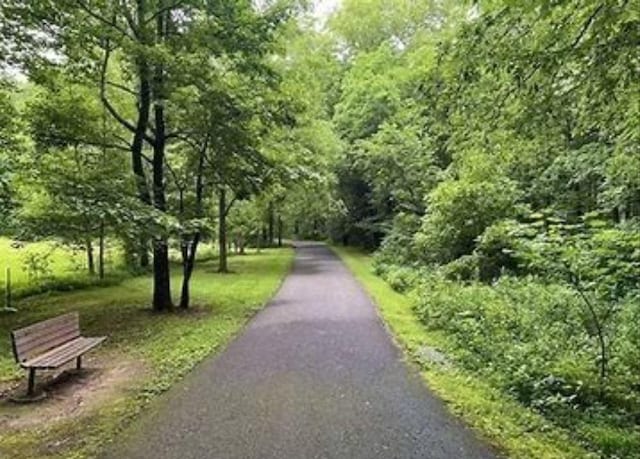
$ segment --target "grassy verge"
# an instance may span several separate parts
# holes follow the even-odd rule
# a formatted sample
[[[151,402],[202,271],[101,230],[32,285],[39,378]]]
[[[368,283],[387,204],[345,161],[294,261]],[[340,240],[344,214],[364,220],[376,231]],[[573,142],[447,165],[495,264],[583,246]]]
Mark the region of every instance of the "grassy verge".
[[[420,366],[422,374],[430,388],[446,401],[453,412],[460,416],[492,443],[512,458],[536,458],[573,459],[595,457],[580,447],[568,433],[552,425],[542,417],[527,409],[470,373],[451,365],[432,363],[423,357],[425,347],[440,349],[446,353],[446,340],[443,335],[425,329],[413,312],[410,298],[393,290],[384,280],[373,274],[371,257],[355,249],[336,247],[333,248],[366,289],[379,308],[380,313],[408,357]]]
[[[230,258],[231,274],[223,275],[215,273],[215,262],[200,263],[192,282],[193,309],[188,313],[156,315],[149,312],[150,284],[148,277],[130,279],[117,286],[30,298],[19,302],[19,314],[0,316],[0,335],[7,337],[11,329],[69,311],[80,311],[82,330],[88,335],[106,335],[110,338],[96,353],[106,362],[131,361],[146,369],[127,384],[126,389],[112,396],[87,415],[27,429],[0,431],[0,457],[23,458],[43,457],[78,458],[95,456],[106,442],[113,438],[151,399],[171,386],[206,356],[225,345],[257,310],[274,294],[291,264],[293,253],[289,248]],[[0,381],[10,381],[23,376],[13,363],[8,338],[0,341]],[[12,405],[0,407],[0,418],[12,415],[6,410],[16,410]],[[179,285],[178,269],[174,269],[176,275],[172,280],[176,293]]]

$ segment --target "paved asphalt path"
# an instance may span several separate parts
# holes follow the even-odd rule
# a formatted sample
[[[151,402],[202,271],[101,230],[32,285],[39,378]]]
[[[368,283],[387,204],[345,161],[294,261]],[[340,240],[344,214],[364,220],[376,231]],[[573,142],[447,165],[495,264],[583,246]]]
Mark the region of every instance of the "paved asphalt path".
[[[250,323],[242,335],[232,342],[224,352],[203,362],[153,410],[106,456],[111,458],[178,459],[254,459],[280,458],[287,459],[325,458],[363,459],[386,458],[476,459],[496,457],[492,450],[446,411],[442,403],[425,387],[416,371],[406,364],[379,319],[371,301],[345,266],[328,248],[320,244],[305,244],[298,247],[294,267],[275,298]]]

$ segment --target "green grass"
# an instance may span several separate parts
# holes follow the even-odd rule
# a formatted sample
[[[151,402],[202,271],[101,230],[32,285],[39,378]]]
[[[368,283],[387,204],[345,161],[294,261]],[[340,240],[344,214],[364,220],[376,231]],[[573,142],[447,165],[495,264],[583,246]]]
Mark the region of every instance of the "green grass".
[[[4,286],[6,267],[11,268],[11,275],[14,286],[19,288],[29,282],[27,273],[24,269],[24,264],[26,257],[29,253],[51,253],[50,257],[51,263],[50,268],[54,276],[65,276],[71,273],[75,273],[80,265],[85,262],[83,253],[75,252],[61,247],[57,247],[53,242],[39,242],[26,244],[22,247],[15,247],[11,239],[0,237],[0,285]]]
[[[33,297],[21,301],[18,305],[20,313],[0,316],[0,335],[7,336],[9,330],[69,311],[79,311],[83,331],[88,335],[107,335],[110,339],[97,351],[105,356],[138,360],[148,371],[143,378],[135,381],[125,393],[107,403],[87,417],[60,422],[52,426],[36,430],[0,432],[0,457],[24,458],[33,457],[91,457],[97,454],[105,443],[114,438],[149,401],[172,385],[209,354],[225,345],[257,310],[274,294],[291,264],[293,253],[288,249],[273,249],[257,254],[231,257],[230,262],[231,275],[215,273],[215,260],[199,264],[192,282],[192,296],[194,309],[191,313],[153,314],[149,311],[150,280],[147,276],[130,279],[117,286]],[[0,380],[8,381],[23,376],[13,362],[8,339],[0,341]],[[174,268],[172,280],[174,293],[179,291],[179,270]],[[59,445],[61,441],[63,445],[52,448],[46,445]]]
[[[355,249],[334,247],[334,249],[365,288],[376,304],[382,317],[409,359],[419,365],[423,376],[429,387],[447,402],[452,412],[460,416],[490,442],[510,457],[526,459],[535,458],[571,459],[595,457],[580,447],[568,433],[551,424],[541,416],[527,409],[474,375],[454,366],[431,363],[420,357],[422,347],[427,346],[439,349],[446,349],[446,336],[426,329],[413,312],[410,298],[393,290],[384,280],[373,273],[371,257]]]
[[[122,280],[126,276],[118,267],[120,257],[119,252],[115,247],[107,248],[105,259],[106,279],[102,280],[88,274],[86,256],[83,250],[74,250],[51,241],[33,242],[18,246],[13,240],[0,236],[0,295],[0,306],[4,305],[4,294],[6,275],[6,269],[10,267],[11,285],[14,299],[44,292],[58,290],[65,291],[84,288],[94,285],[112,285]],[[38,278],[30,278],[26,266],[26,260],[33,254],[45,255],[48,261],[47,274]],[[97,249],[95,253],[97,264]]]

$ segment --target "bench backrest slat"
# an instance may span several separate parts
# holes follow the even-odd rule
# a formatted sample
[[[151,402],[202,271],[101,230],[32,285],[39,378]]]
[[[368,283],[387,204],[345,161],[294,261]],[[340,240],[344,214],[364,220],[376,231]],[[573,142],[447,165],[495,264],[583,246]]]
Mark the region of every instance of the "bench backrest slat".
[[[80,336],[79,320],[79,316],[77,312],[73,312],[67,314],[43,321],[21,329],[15,330],[11,332],[14,355],[17,362],[21,362],[42,354]]]

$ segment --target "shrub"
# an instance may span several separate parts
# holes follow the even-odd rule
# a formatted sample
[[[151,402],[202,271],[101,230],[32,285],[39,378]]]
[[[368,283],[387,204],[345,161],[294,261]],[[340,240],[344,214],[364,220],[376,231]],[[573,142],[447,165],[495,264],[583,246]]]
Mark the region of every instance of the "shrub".
[[[636,390],[623,400],[613,396],[615,386],[627,383],[638,367],[629,359],[613,359],[610,390],[605,399],[601,399],[599,379],[594,357],[597,353],[596,344],[584,326],[584,316],[580,298],[570,287],[559,284],[546,284],[533,277],[521,278],[503,277],[493,287],[477,283],[465,285],[445,279],[441,276],[433,275],[421,280],[416,291],[415,311],[427,327],[444,330],[449,339],[457,361],[466,368],[482,373],[498,386],[525,404],[545,413],[563,416],[578,408],[582,409],[602,403],[609,404],[609,408],[624,411],[640,408],[640,392]],[[629,337],[617,336],[621,347],[634,347],[635,331],[628,329]],[[631,301],[624,304],[625,313],[635,317],[638,305]],[[629,394],[628,385],[625,393]]]
[[[405,267],[392,266],[388,267],[383,277],[393,289],[401,293],[406,292],[415,287],[420,276],[420,273],[416,269]]]
[[[477,257],[478,271],[479,279],[485,282],[491,282],[497,279],[504,271],[514,274],[522,271],[522,270],[515,254],[519,245],[521,242],[518,233],[518,224],[510,219],[504,221],[500,221],[486,228],[482,234],[478,239],[475,253]]]
[[[428,196],[428,214],[423,218],[421,227],[414,239],[427,261],[439,263],[446,263],[473,252],[476,240],[490,224],[513,215],[518,195],[514,184],[507,179],[485,180],[458,179],[443,181]]]
[[[415,214],[407,213],[400,213],[394,217],[391,229],[384,239],[378,251],[376,252],[374,261],[377,263],[392,264],[414,264],[418,259],[416,255],[418,251],[416,249],[414,235],[420,227],[420,217]]]
[[[466,281],[477,280],[479,277],[479,270],[478,257],[475,255],[465,255],[441,267],[440,269],[445,278],[451,280]]]
[[[27,274],[30,283],[41,283],[46,281],[52,277],[53,272],[51,268],[51,252],[35,252],[31,251],[26,253],[24,257],[23,269]]]

